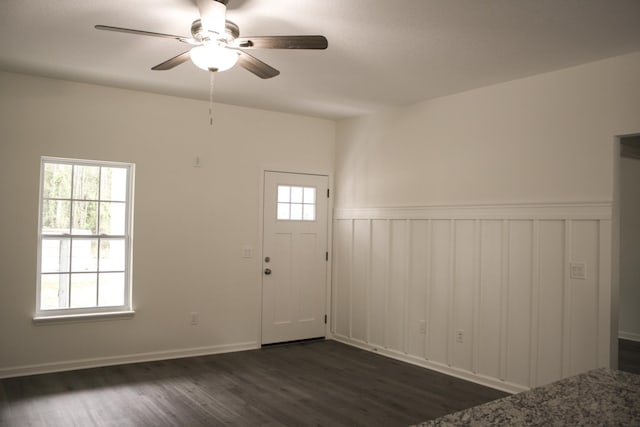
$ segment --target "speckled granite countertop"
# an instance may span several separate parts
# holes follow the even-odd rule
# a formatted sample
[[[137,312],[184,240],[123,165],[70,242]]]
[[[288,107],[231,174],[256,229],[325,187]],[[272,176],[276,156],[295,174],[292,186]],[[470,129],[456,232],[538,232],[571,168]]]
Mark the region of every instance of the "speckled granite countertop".
[[[640,426],[640,375],[601,368],[478,406],[419,424],[420,427],[468,426]]]

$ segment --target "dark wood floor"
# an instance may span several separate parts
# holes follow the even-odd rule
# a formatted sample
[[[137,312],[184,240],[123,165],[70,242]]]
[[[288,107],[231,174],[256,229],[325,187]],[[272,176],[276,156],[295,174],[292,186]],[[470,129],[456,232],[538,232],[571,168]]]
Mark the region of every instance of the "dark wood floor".
[[[503,397],[505,393],[387,358],[333,341],[325,340],[268,347],[258,350],[201,357],[73,371],[0,380],[0,426],[223,426],[359,426],[405,426]]]
[[[640,374],[640,342],[621,339],[619,339],[619,349],[618,366],[620,370]]]

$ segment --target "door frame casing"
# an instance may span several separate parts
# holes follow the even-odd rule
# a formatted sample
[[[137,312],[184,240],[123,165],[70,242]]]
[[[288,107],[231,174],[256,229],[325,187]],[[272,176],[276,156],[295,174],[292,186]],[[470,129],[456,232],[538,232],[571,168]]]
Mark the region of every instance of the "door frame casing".
[[[620,234],[620,166],[621,144],[623,136],[615,136],[612,150],[613,152],[613,175],[611,232],[611,291],[609,353],[609,368],[614,369],[618,369],[618,327],[619,305],[619,256]]]
[[[305,170],[263,166],[260,171],[259,209],[258,224],[258,231],[259,239],[257,251],[256,282],[259,286],[257,311],[258,317],[256,333],[258,338],[257,342],[260,347],[262,344],[262,321],[263,299],[263,276],[262,267],[263,263],[264,235],[264,196],[265,174],[268,172],[326,176],[328,180],[328,186],[330,193],[327,203],[327,249],[329,255],[325,268],[325,310],[327,318],[327,322],[325,325],[325,338],[330,338],[332,319],[331,313],[332,311],[331,301],[332,289],[331,283],[332,275],[333,221],[333,208],[334,192],[333,183],[334,181],[332,172],[317,170]]]
[[[620,296],[620,251],[621,239],[620,235],[621,231],[621,167],[622,145],[623,140],[630,137],[636,137],[640,136],[640,132],[620,134],[614,137],[613,150],[613,192],[611,231],[612,241],[611,246],[611,301],[610,336],[609,367],[613,369],[618,369],[618,348]]]

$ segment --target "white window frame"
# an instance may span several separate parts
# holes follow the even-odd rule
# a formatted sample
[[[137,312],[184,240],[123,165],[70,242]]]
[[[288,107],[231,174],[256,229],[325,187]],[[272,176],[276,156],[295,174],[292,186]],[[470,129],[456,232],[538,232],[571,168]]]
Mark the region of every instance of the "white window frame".
[[[133,236],[133,218],[134,176],[135,164],[129,163],[50,157],[42,156],[40,164],[38,228],[37,270],[37,281],[35,315],[33,319],[35,323],[55,321],[76,320],[86,318],[94,318],[131,317],[134,313],[132,305],[132,258]],[[59,235],[43,234],[43,208],[45,165],[53,163],[76,166],[105,167],[123,168],[127,170],[127,175],[125,207],[125,226],[124,235],[117,235],[96,234],[97,239],[107,239],[111,237],[124,238],[125,245],[124,286],[124,304],[119,306],[51,309],[41,310],[42,247],[44,238],[59,237],[74,237],[70,234],[63,234]],[[69,200],[76,200],[70,195]]]

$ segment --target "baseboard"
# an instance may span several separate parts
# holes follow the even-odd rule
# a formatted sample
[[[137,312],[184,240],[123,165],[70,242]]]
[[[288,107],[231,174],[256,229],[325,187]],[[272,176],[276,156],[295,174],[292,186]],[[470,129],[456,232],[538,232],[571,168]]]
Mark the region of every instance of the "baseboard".
[[[81,359],[41,364],[28,365],[5,368],[0,368],[0,379],[14,377],[56,372],[117,365],[145,362],[201,356],[256,349],[261,347],[258,342],[245,342],[240,343],[172,350],[97,358]]]
[[[623,331],[619,331],[618,334],[618,338],[633,341],[640,342],[640,334],[636,333],[627,332]]]
[[[516,393],[529,390],[529,388],[497,379],[477,374],[457,368],[452,367],[392,350],[378,347],[361,341],[351,339],[334,333],[327,339],[332,339],[342,343],[398,360],[435,371],[461,379],[509,393]]]

